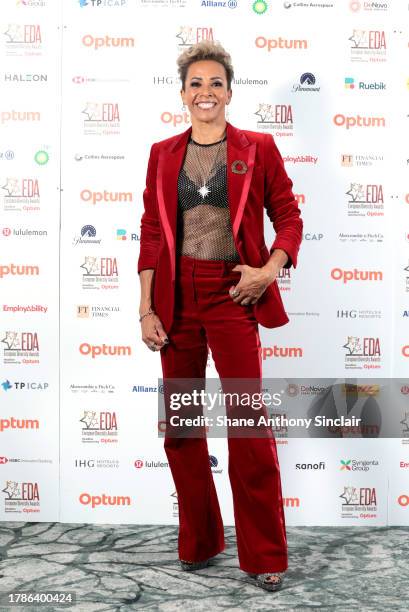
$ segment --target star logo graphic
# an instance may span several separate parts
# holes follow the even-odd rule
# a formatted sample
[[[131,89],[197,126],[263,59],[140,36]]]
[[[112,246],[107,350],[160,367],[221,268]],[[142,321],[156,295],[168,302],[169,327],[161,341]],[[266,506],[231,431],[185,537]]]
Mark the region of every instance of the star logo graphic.
[[[357,48],[363,45],[360,44],[365,40],[366,35],[366,31],[364,30],[360,30],[354,29],[353,31],[353,35],[347,39],[354,43],[354,47]]]
[[[353,355],[360,354],[361,348],[360,342],[359,341],[359,337],[355,337],[349,336],[348,339],[347,343],[342,347],[345,348],[349,351],[349,355]]]
[[[345,504],[348,505],[353,505],[358,503],[358,496],[356,487],[344,487],[344,491],[342,495],[338,496],[341,498],[345,500]]]
[[[85,411],[82,419],[80,419],[80,422],[84,423],[86,427],[86,429],[91,429],[97,427],[98,423],[98,419],[96,417],[96,412],[94,411]]]
[[[8,331],[7,333],[6,331],[6,336],[0,341],[5,344],[6,344],[8,350],[17,349],[19,348],[18,333],[16,332],[12,332]]]
[[[18,190],[18,179],[9,177],[6,177],[6,182],[1,188],[7,191],[8,196],[14,195],[17,194]]]
[[[85,261],[80,267],[84,269],[86,271],[86,275],[90,275],[93,273],[97,273],[98,271],[98,267],[97,258],[95,257],[85,257]]]
[[[98,114],[99,107],[98,103],[87,103],[85,109],[81,112],[87,116],[87,120],[92,121],[90,120],[95,120],[98,118],[99,112]]]
[[[210,193],[210,189],[204,184],[198,191],[202,197],[203,199]]]
[[[20,496],[20,490],[17,482],[9,480],[7,481],[6,482],[6,487],[1,491],[8,495],[8,499],[15,498],[19,498]]]
[[[345,193],[350,196],[352,201],[354,202],[359,201],[365,201],[364,194],[364,186],[361,184],[355,183],[351,183],[350,189]]]

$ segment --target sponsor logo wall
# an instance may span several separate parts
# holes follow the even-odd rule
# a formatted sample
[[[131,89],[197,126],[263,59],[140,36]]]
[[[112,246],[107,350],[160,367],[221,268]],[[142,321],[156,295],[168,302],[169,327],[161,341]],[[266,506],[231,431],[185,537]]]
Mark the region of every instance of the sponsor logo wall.
[[[178,502],[159,431],[157,401],[160,358],[141,343],[138,318],[139,286],[137,271],[143,193],[150,145],[190,127],[189,113],[182,109],[175,58],[188,46],[203,39],[220,40],[232,55],[235,73],[228,120],[237,127],[271,133],[279,147],[303,215],[304,233],[297,270],[282,270],[277,280],[292,323],[276,330],[261,328],[263,376],[287,378],[406,377],[409,372],[409,187],[408,175],[409,69],[408,3],[348,1],[310,2],[150,0],[3,0],[0,35],[0,516],[1,520],[177,524]],[[403,438],[294,439],[276,431],[287,525],[409,525],[409,387],[403,382],[399,409]],[[226,524],[233,524],[226,439],[209,439],[209,458]],[[274,230],[265,215],[266,244],[273,242]],[[211,353],[206,376],[217,377]],[[317,392],[306,385],[306,397]]]

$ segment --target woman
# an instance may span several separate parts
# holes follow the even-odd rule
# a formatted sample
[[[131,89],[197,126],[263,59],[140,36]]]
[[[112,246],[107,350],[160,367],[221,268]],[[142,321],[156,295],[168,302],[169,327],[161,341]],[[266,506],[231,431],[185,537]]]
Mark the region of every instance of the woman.
[[[183,133],[154,144],[151,149],[144,198],[138,268],[141,286],[140,316],[142,339],[151,350],[160,352],[164,382],[172,378],[204,379],[209,347],[221,380],[248,378],[261,382],[262,377],[258,324],[271,328],[288,322],[276,280],[281,267],[296,266],[303,226],[298,206],[280,154],[271,135],[238,129],[225,120],[225,108],[231,103],[233,71],[230,56],[218,42],[202,41],[182,53],[178,59],[182,102],[190,111],[191,127]],[[229,465],[240,568],[256,580],[256,584],[267,590],[276,590],[281,587],[284,573],[288,566],[286,536],[279,466],[275,441],[272,435],[264,438],[228,437]],[[164,445],[177,491],[179,507],[179,557],[183,570],[200,569],[225,548],[223,525],[209,461],[206,437],[173,437],[166,435]],[[265,246],[263,231],[264,205],[277,235],[270,249]]]

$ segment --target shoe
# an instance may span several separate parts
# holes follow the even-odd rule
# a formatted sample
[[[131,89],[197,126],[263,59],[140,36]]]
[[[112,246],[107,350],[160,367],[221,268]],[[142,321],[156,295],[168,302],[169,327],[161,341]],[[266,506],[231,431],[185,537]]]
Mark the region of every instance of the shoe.
[[[250,577],[255,579],[256,585],[268,591],[275,591],[279,590],[282,586],[284,578],[284,572],[266,572],[268,573],[253,574],[247,573]],[[278,577],[278,580],[272,581],[266,579],[271,576]]]
[[[202,569],[208,566],[210,559],[206,559],[206,560],[195,562],[180,560],[180,562],[181,566],[184,571],[190,571]]]

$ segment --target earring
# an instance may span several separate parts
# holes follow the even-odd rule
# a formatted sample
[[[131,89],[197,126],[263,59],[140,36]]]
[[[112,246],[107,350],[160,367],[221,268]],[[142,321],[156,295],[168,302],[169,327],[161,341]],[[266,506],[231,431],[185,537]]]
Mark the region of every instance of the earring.
[[[186,106],[184,103],[182,106],[182,111],[186,111]]]

